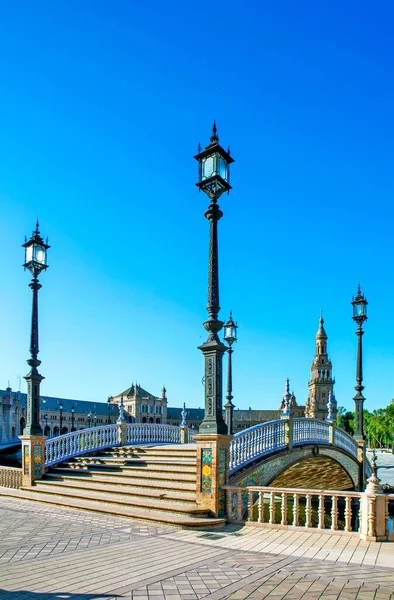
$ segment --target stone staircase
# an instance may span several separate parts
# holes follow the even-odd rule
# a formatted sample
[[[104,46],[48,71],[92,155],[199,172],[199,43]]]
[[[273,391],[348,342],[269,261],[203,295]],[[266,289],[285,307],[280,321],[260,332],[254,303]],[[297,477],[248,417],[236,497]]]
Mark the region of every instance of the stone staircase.
[[[33,486],[20,488],[19,497],[76,508],[82,508],[115,515],[158,522],[185,528],[213,528],[225,525],[225,519],[211,517],[209,511],[199,508],[196,503],[196,446],[191,445],[144,445],[114,448],[95,455],[77,457],[50,468],[46,475]]]

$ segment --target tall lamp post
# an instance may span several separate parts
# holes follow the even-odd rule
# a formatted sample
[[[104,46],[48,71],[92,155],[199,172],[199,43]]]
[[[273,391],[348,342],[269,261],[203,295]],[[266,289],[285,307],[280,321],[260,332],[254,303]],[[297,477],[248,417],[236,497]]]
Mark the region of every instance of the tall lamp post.
[[[204,356],[205,366],[205,385],[204,418],[199,427],[199,434],[227,434],[227,426],[223,419],[222,394],[222,360],[226,347],[219,339],[218,334],[224,323],[217,318],[220,310],[219,297],[218,239],[217,223],[223,215],[217,203],[220,196],[225,192],[229,192],[231,188],[229,181],[229,166],[234,161],[227,150],[227,153],[219,143],[216,126],[214,122],[209,146],[208,144],[203,151],[199,145],[198,153],[194,158],[199,162],[199,177],[196,186],[208,196],[210,204],[205,213],[210,225],[208,272],[208,299],[207,304],[208,320],[203,323],[204,327],[208,333],[208,340],[199,347]]]
[[[62,402],[60,402],[59,407],[60,419],[59,417],[60,423],[59,435],[62,435],[63,416],[63,406]]]
[[[227,353],[228,353],[227,387],[226,404],[224,405],[225,411],[225,423],[226,421],[228,435],[233,435],[233,412],[234,406],[232,402],[233,397],[232,392],[232,354],[233,352],[232,345],[237,339],[237,325],[233,320],[231,310],[230,312],[230,316],[228,321],[224,325],[224,329],[225,333],[224,338],[228,345]]]
[[[87,416],[88,416],[88,426],[90,429],[91,425],[92,413],[90,410]]]
[[[113,397],[111,396],[107,398],[108,412],[108,424],[111,424],[111,404]]]
[[[46,432],[49,430],[47,429],[48,425],[48,414],[45,414],[44,416],[45,424],[44,435],[48,435],[47,434]]]
[[[75,410],[74,406],[72,406],[71,411],[71,432],[75,431],[76,430],[75,425]]]
[[[44,377],[38,372],[38,368],[41,362],[38,358],[39,348],[38,317],[38,291],[42,287],[38,279],[39,275],[48,268],[47,261],[47,250],[51,247],[44,242],[40,234],[38,220],[35,229],[30,239],[23,244],[25,251],[25,262],[24,267],[29,270],[32,276],[32,280],[29,286],[33,291],[30,347],[30,353],[31,357],[27,362],[31,369],[29,373],[24,377],[26,379],[28,388],[27,397],[26,425],[22,435],[26,436],[42,436],[43,432],[39,421],[40,405],[40,384]]]
[[[363,324],[367,319],[367,307],[368,303],[361,291],[359,284],[357,294],[353,299],[351,303],[353,307],[353,319],[358,326],[356,333],[358,340],[356,375],[356,387],[355,385],[356,394],[353,399],[355,404],[355,428],[354,437],[358,444],[358,459],[360,464],[359,479],[359,487],[360,491],[364,491],[365,481],[365,464],[366,460],[364,427],[363,414],[363,406],[365,398],[362,393],[364,389],[363,382],[362,338],[364,332],[362,328]]]
[[[355,427],[354,438],[360,441],[364,441],[363,410],[363,404],[365,399],[362,393],[364,387],[362,384],[363,380],[362,337],[364,333],[362,328],[363,324],[367,319],[367,307],[368,303],[362,293],[359,284],[357,295],[352,301],[351,303],[353,307],[353,319],[356,323],[358,327],[356,333],[358,340],[356,376],[356,387],[355,385],[356,394],[353,399],[355,404]]]

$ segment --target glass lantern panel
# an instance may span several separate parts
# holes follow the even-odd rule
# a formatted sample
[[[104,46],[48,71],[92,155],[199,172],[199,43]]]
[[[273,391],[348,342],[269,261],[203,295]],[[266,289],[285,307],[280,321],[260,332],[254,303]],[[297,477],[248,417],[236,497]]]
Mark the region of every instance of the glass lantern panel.
[[[356,317],[361,316],[365,316],[366,314],[366,305],[363,303],[359,303],[361,304],[355,304],[354,307],[354,316]]]
[[[33,257],[33,247],[30,245],[25,248],[25,256],[26,260],[25,262],[27,263],[31,261]]]
[[[227,163],[224,159],[223,157],[219,156],[218,159],[218,173],[226,182],[228,179],[228,167]]]
[[[202,163],[202,179],[206,179],[214,175],[214,157],[212,156],[208,156]]]
[[[35,244],[34,249],[35,260],[41,264],[45,264],[45,249],[40,246],[36,245]]]

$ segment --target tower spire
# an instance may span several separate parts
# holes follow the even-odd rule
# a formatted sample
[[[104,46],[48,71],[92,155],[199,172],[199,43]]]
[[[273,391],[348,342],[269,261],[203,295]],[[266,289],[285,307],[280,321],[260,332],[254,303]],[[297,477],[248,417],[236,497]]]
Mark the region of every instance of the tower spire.
[[[333,388],[335,381],[332,376],[332,365],[327,352],[327,343],[328,337],[324,327],[324,322],[322,309],[320,309],[319,327],[315,339],[316,347],[314,360],[311,366],[311,377],[308,384],[309,390],[308,399],[306,406],[305,415],[310,418],[325,419],[328,413],[328,406],[329,394],[333,395]],[[335,403],[332,411],[336,410]]]

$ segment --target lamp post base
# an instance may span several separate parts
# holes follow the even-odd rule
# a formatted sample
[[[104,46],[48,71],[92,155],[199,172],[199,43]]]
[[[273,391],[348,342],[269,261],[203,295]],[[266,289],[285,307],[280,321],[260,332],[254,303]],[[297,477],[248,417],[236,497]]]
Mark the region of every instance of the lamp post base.
[[[40,479],[45,472],[45,441],[48,436],[27,435],[23,435],[18,437],[22,443],[22,486],[29,486],[33,485],[35,480]]]
[[[203,509],[209,510],[212,515],[216,517],[225,517],[226,513],[225,491],[222,487],[228,483],[229,471],[229,446],[233,436],[228,435],[210,434],[198,434],[193,437],[197,447],[197,474],[196,501],[198,506]]]

